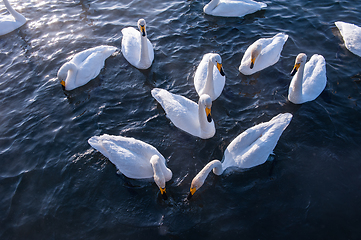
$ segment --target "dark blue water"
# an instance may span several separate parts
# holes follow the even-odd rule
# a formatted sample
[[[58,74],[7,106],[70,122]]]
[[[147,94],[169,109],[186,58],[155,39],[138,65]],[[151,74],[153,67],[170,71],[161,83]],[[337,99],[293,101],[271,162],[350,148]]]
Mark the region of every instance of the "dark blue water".
[[[0,239],[268,239],[359,239],[361,235],[361,124],[361,59],[346,49],[334,22],[342,21],[361,25],[361,1],[322,1],[263,1],[268,4],[267,9],[241,18],[224,18],[205,15],[201,9],[208,1],[129,0],[125,1],[95,0],[83,1],[11,0],[12,5],[29,20],[23,27],[0,38]],[[151,96],[150,90],[157,86],[197,101],[198,97],[193,84],[195,70],[203,55],[209,52],[218,52],[222,57],[227,80],[222,95],[213,103],[212,112],[218,130],[212,139],[202,140],[177,129],[166,117],[162,109]],[[155,59],[150,70],[140,71],[130,65],[120,53],[109,58],[99,76],[88,84],[71,92],[64,92],[56,76],[58,69],[76,53],[91,47],[104,44],[120,47],[122,28],[135,25],[139,18],[146,18],[148,36],[154,45]],[[290,112],[295,116],[280,139],[274,153],[265,164],[246,171],[238,171],[217,176],[211,173],[203,186],[189,202],[184,201],[192,179],[210,160],[221,159],[228,144],[241,132],[282,112]],[[115,166],[86,142],[91,136],[105,133],[133,137],[153,145],[164,155],[173,174],[173,179],[166,184],[169,200],[163,201],[155,184],[148,181],[132,180],[116,173]],[[315,52],[326,58],[328,84],[317,100],[297,106],[287,101],[288,87],[295,58],[300,51],[306,53],[309,59]],[[289,35],[278,63],[252,76],[244,76],[237,71],[246,48],[260,37],[270,37],[282,31]],[[5,6],[0,4],[1,14],[6,14]]]

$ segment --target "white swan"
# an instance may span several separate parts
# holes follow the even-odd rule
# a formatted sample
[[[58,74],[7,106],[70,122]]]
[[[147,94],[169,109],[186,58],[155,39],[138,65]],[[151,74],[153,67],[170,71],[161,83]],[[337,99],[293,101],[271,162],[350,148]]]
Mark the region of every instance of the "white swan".
[[[213,101],[219,97],[224,87],[225,83],[225,75],[222,66],[222,60],[219,54],[211,53],[206,53],[203,57],[200,63],[197,68],[194,79],[195,88],[199,96],[203,94],[207,94],[211,97],[212,101]],[[213,67],[216,66],[216,68]]]
[[[340,32],[345,43],[346,48],[353,53],[361,57],[361,27],[360,27],[356,25],[339,21],[335,23],[336,27],[338,28]]]
[[[88,142],[91,146],[99,151],[113,163],[122,174],[129,178],[136,179],[143,179],[152,178],[159,188],[164,199],[167,199],[165,184],[168,181],[172,178],[172,171],[166,167],[166,161],[156,148],[146,143],[136,139],[119,136],[113,136],[105,134],[105,135],[91,137]]]
[[[196,175],[192,181],[189,194],[187,199],[190,199],[193,195],[203,184],[209,173],[213,169],[214,174],[221,175],[228,167],[246,168],[250,168],[264,163],[272,152],[276,145],[281,135],[292,119],[292,114],[288,113],[280,114],[274,117],[268,122],[261,123],[248,129],[236,137],[229,145],[225,151],[222,162],[218,160],[214,160],[210,162]]]
[[[138,27],[140,31],[137,31],[134,27],[129,27],[122,29],[123,38],[122,39],[122,53],[128,62],[137,68],[142,69],[148,69],[151,65],[153,61],[154,57],[154,52],[153,47],[151,43],[147,37],[146,28],[146,23],[144,19],[138,19]]]
[[[8,16],[0,16],[0,36],[4,35],[8,33],[9,33],[25,24],[27,20],[26,19],[25,17],[13,9],[8,1],[9,0],[3,0],[4,3],[7,9],[10,13],[12,16],[6,15]]]
[[[288,35],[283,33],[277,33],[274,37],[270,38],[263,38],[259,39],[249,46],[244,55],[242,59],[241,64],[239,67],[240,72],[245,75],[250,75],[262,70],[277,63],[280,57],[280,55],[284,45],[288,38]]]
[[[65,90],[72,90],[87,83],[98,75],[103,67],[106,59],[118,49],[112,46],[103,45],[88,49],[74,55],[74,56],[70,61],[65,63],[58,71],[57,76]]]
[[[326,73],[326,63],[324,58],[322,55],[314,54],[306,64],[307,57],[305,53],[300,53],[296,58],[295,64],[291,74],[293,77],[289,87],[288,96],[288,100],[296,104],[301,104],[308,101],[311,101],[317,98],[325,88],[327,80]]]
[[[211,111],[212,101],[210,97],[205,94],[200,97],[198,104],[182,96],[175,94],[173,94],[164,89],[154,88],[151,92],[152,96],[158,101],[165,111],[168,118],[172,121],[175,126],[188,133],[203,139],[207,139],[213,137],[215,133],[215,126],[211,116]]]
[[[204,6],[203,11],[207,14],[215,16],[232,17],[242,17],[245,15],[250,14],[265,8],[267,7],[267,4],[254,1],[250,0],[243,0],[239,1],[233,0],[211,0],[209,3]]]

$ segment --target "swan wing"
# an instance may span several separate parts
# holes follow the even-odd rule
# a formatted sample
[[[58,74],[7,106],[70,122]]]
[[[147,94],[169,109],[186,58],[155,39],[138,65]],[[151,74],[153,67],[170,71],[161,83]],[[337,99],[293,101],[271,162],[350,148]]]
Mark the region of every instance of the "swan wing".
[[[292,118],[292,114],[288,113],[284,113],[276,116],[269,121],[264,123],[261,123],[248,129],[242,133],[238,136],[230,143],[225,152],[223,161],[222,165],[225,170],[228,167],[235,166],[241,168],[250,168],[264,163],[272,152],[276,145],[282,133],[288,125]]]
[[[153,170],[151,165],[150,160],[153,155],[158,155],[164,164],[165,169],[165,160],[163,156],[159,153],[157,149],[150,145],[139,140],[133,138],[129,138],[120,136],[113,136],[105,134],[100,136],[94,136],[87,141],[91,146],[99,151],[111,161],[117,168],[121,172],[126,176],[130,178],[136,179],[149,178],[153,178]],[[168,174],[166,179],[170,179]]]
[[[140,55],[140,48],[141,44],[140,33],[139,31],[132,27],[128,27],[123,29],[122,30],[123,37],[122,40],[122,48],[121,48],[123,56],[127,59],[126,60],[134,66],[138,66]],[[154,57],[154,52],[153,54],[153,59]]]
[[[0,17],[0,36],[4,35],[11,32],[25,24],[26,20],[25,18],[25,21],[19,21],[15,20],[12,16],[5,15],[7,16],[4,16]]]
[[[262,3],[250,0],[234,1],[221,0],[217,6],[213,9],[205,8],[204,10],[207,14],[215,16],[236,17],[242,17],[248,14],[250,14],[260,10],[268,6],[264,3]]]
[[[207,94],[211,97],[212,101],[218,98],[222,92],[225,84],[225,76],[222,76],[216,67],[213,67],[213,83],[214,93],[212,93],[204,92],[204,88],[206,83],[207,77],[208,68],[209,64],[208,65],[209,59],[213,53],[208,53],[203,56],[203,57],[197,68],[196,72],[195,73],[194,82],[195,88],[199,96],[203,94]]]
[[[280,57],[280,55],[284,45],[288,38],[288,35],[283,33],[279,33],[271,38],[263,38],[259,39],[249,46],[246,51],[242,59],[239,69],[240,72],[246,75],[250,75],[262,70],[277,63]],[[262,50],[255,62],[253,69],[250,68],[250,64],[251,52],[253,48],[256,44],[261,44]]]
[[[170,119],[175,126],[191,134],[196,136],[200,136],[200,127],[198,115],[198,104],[182,96],[175,94],[173,94],[164,89],[154,88],[151,92],[152,96],[156,99],[166,112],[166,116]]]
[[[309,61],[305,65],[303,81],[302,86],[302,91],[303,101],[311,101],[317,98],[325,88],[327,82],[326,71],[326,63],[324,58],[322,55],[314,54]]]
[[[334,23],[340,31],[341,34],[345,43],[346,48],[353,53],[361,57],[361,27],[360,27],[356,25],[339,21]]]

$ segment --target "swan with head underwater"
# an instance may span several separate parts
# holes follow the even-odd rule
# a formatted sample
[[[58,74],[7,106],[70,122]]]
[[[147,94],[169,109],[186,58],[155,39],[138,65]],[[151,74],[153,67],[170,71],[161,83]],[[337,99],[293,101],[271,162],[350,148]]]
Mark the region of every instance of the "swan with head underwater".
[[[91,137],[88,142],[92,147],[99,151],[113,163],[122,174],[129,178],[136,179],[153,179],[159,188],[163,199],[166,200],[167,198],[165,183],[172,178],[172,171],[166,167],[166,159],[160,154],[156,148],[151,145],[137,139],[119,136],[113,136],[105,134],[104,135]]]
[[[74,55],[74,56],[70,61],[65,63],[58,71],[57,76],[60,81],[61,85],[68,91],[72,90],[76,88],[84,85],[96,77],[104,66],[105,60],[117,50],[117,48],[113,46],[102,45],[92,48],[83,51]]]
[[[267,4],[250,0],[234,1],[236,0],[211,0],[209,3],[204,6],[203,10],[206,14],[215,16],[228,17],[242,17],[248,14],[250,14],[265,8],[267,7]]]
[[[246,51],[241,61],[241,65],[239,66],[239,70],[242,74],[246,75],[250,75],[262,70],[277,63],[280,57],[280,55],[284,45],[288,38],[288,35],[283,33],[277,33],[274,37],[270,38],[263,38],[259,39],[249,46]]]
[[[147,69],[151,66],[154,59],[154,52],[153,47],[151,43],[147,37],[146,27],[146,23],[144,19],[138,19],[138,25],[139,31],[132,27],[129,27],[122,29],[123,38],[122,36],[122,53],[128,62],[134,66],[139,69]]]
[[[195,88],[199,96],[203,94],[207,94],[211,97],[212,101],[213,101],[219,97],[224,87],[225,83],[225,76],[222,65],[222,60],[219,54],[213,53],[206,53],[203,57],[200,63],[197,68],[194,79]]]
[[[8,16],[1,16],[0,19],[0,36],[4,35],[11,32],[25,24],[27,20],[26,19],[25,17],[12,8],[12,7],[8,1],[9,0],[3,0],[4,3],[8,11],[9,11],[12,16],[6,15]]]
[[[307,55],[301,52],[296,58],[294,67],[291,73],[292,79],[289,87],[288,96],[289,101],[295,104],[301,104],[305,102],[311,101],[317,98],[325,88],[327,82],[326,71],[326,63],[324,58],[322,55],[314,54],[306,64]]]
[[[276,145],[282,133],[289,124],[292,118],[292,114],[288,113],[283,114],[279,114],[267,122],[261,123],[248,129],[236,137],[229,145],[225,151],[222,162],[218,160],[214,160],[210,162],[196,175],[192,181],[189,194],[187,198],[189,200],[199,188],[203,185],[205,180],[212,169],[215,175],[221,175],[228,167],[246,168],[250,168],[264,163],[272,152]]]
[[[336,27],[338,28],[344,41],[346,48],[353,53],[358,56],[361,57],[361,27],[357,26],[357,25],[340,21],[336,21],[338,22],[335,22]]]
[[[207,139],[213,137],[215,133],[215,125],[213,120],[211,116],[211,111],[212,101],[209,95],[205,94],[201,95],[199,99],[198,104],[182,96],[175,94],[173,94],[164,89],[154,88],[151,92],[152,96],[156,99],[165,111],[167,116],[172,122],[175,126],[188,133],[195,136],[199,137],[203,139]]]

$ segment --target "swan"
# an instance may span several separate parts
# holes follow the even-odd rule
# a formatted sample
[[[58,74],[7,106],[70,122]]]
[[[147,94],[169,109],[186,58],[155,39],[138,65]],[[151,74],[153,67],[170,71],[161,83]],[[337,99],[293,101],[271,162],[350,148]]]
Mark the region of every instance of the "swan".
[[[242,59],[241,64],[239,67],[240,72],[245,75],[250,75],[262,70],[278,62],[282,50],[284,45],[288,38],[288,35],[283,33],[277,33],[274,37],[270,38],[263,38],[259,39],[249,46],[244,55]]]
[[[189,200],[194,194],[203,184],[209,173],[213,169],[214,174],[221,175],[228,167],[246,168],[250,168],[264,163],[272,152],[276,145],[282,133],[289,124],[292,118],[292,114],[288,113],[279,114],[271,119],[270,121],[258,124],[248,129],[236,137],[229,145],[225,151],[222,162],[218,160],[214,160],[210,162],[196,175],[192,181],[189,193],[187,199]]]
[[[306,64],[307,57],[305,53],[300,53],[296,58],[295,64],[291,74],[293,77],[289,87],[288,96],[288,100],[295,104],[301,104],[305,102],[314,100],[319,96],[325,87],[327,82],[326,71],[326,63],[324,58],[322,55],[314,54]]]
[[[225,75],[222,66],[222,60],[219,54],[211,53],[206,53],[203,57],[200,63],[197,68],[194,79],[195,88],[199,96],[203,94],[207,94],[211,97],[212,101],[213,101],[219,97],[224,87],[225,83]],[[216,68],[213,67],[216,66]]]
[[[1,16],[0,19],[0,36],[4,35],[8,33],[9,33],[25,24],[27,20],[26,19],[25,17],[12,8],[8,0],[3,0],[4,3],[7,9],[10,13],[13,16]]]
[[[267,7],[267,4],[254,1],[250,0],[243,0],[239,1],[231,0],[211,0],[209,3],[204,6],[203,10],[206,14],[215,16],[232,17],[242,17],[245,15],[250,14],[265,8]]]
[[[200,96],[198,104],[182,96],[175,94],[173,94],[164,89],[154,88],[151,92],[152,96],[158,101],[165,111],[168,118],[172,121],[175,126],[188,133],[195,136],[199,137],[203,139],[207,139],[213,137],[215,133],[215,125],[212,119],[211,115],[211,111],[212,101],[209,95],[205,94]]]
[[[172,171],[166,167],[166,161],[156,148],[142,141],[132,138],[104,134],[100,136],[94,136],[88,139],[88,143],[94,148],[99,151],[113,163],[122,174],[129,178],[136,179],[147,179],[152,178],[159,188],[164,200],[168,199],[167,198],[165,183],[172,178]]]
[[[153,47],[151,43],[147,37],[146,28],[146,23],[144,19],[138,19],[138,27],[140,31],[137,31],[134,27],[129,27],[122,29],[123,38],[122,39],[122,53],[128,62],[134,66],[139,69],[148,69],[151,65],[153,61],[154,57],[154,52]]]
[[[339,30],[345,43],[346,48],[353,53],[361,57],[361,27],[360,27],[356,25],[344,22],[338,21],[334,23]]]
[[[61,67],[58,71],[57,76],[65,90],[72,90],[83,85],[84,85],[97,76],[100,72],[104,65],[105,60],[117,50],[117,48],[112,46],[103,45],[92,48],[83,51],[74,55],[74,56],[70,61],[65,63]]]

